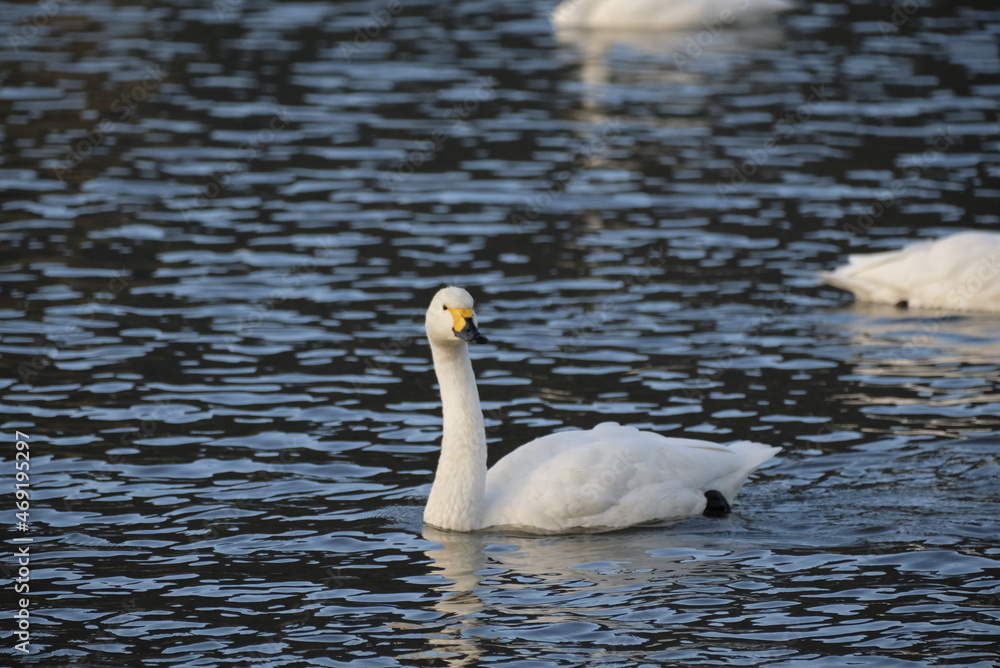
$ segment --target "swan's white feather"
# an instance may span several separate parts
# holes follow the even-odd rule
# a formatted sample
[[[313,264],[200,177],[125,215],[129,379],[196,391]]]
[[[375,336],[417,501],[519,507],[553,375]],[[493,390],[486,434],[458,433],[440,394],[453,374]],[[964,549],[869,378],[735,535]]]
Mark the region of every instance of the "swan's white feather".
[[[707,490],[718,490],[731,501],[752,472],[781,449],[745,441],[726,446],[693,439],[672,438],[614,423],[603,423],[590,430],[571,430],[548,435],[521,446],[497,462],[487,473],[484,515],[485,524],[557,532],[579,529],[605,529],[699,514],[705,510]]]
[[[859,301],[892,304],[904,303],[913,308],[1000,312],[1000,232],[961,232],[940,239],[916,242],[896,251],[849,256],[848,264],[820,275],[825,282],[853,293]]]

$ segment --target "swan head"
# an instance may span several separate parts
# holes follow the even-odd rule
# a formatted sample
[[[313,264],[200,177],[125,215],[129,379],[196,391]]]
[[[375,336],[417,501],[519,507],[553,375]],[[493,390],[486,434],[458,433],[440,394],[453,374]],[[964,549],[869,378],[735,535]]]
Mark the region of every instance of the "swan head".
[[[438,291],[432,300],[426,314],[426,329],[428,337],[432,343],[454,344],[459,343],[487,343],[487,339],[479,333],[473,308],[474,300],[466,290],[452,285]]]

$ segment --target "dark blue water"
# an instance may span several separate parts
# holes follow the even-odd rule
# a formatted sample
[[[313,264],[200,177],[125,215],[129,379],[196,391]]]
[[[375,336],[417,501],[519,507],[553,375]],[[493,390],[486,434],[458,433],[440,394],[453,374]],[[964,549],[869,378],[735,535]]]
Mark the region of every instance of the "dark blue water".
[[[534,658],[549,665],[994,666],[1000,630],[1000,316],[919,312],[860,305],[814,278],[853,252],[886,249],[960,229],[1000,230],[1000,12],[992,2],[812,3],[755,26],[673,33],[553,35],[546,1],[280,3],[222,0],[213,3],[9,3],[0,5],[0,297],[0,341],[4,563],[3,661],[36,666],[507,666]],[[493,461],[521,443],[564,426],[588,427],[609,419],[675,436],[760,440],[785,449],[746,486],[731,515],[599,535],[549,537],[431,532],[420,523],[440,437],[439,405],[421,321],[431,294],[446,282],[469,288],[489,344],[474,349]],[[16,526],[16,431],[27,436],[30,515]],[[17,593],[18,549],[30,551],[29,592]],[[15,633],[21,597],[29,598],[28,648]]]

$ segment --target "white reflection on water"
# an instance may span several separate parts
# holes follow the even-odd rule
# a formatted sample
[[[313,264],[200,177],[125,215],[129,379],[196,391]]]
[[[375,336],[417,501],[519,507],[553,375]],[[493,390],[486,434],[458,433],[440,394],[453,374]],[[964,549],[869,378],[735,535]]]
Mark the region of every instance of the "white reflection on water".
[[[949,438],[958,430],[970,435],[993,433],[1000,427],[1000,319],[996,314],[950,314],[932,311],[906,311],[886,306],[855,304],[851,309],[837,312],[829,325],[849,335],[848,345],[834,346],[827,351],[842,356],[853,366],[853,373],[842,378],[857,383],[858,391],[838,397],[841,401],[858,406],[869,415],[895,423],[900,433],[913,435],[926,434]]]

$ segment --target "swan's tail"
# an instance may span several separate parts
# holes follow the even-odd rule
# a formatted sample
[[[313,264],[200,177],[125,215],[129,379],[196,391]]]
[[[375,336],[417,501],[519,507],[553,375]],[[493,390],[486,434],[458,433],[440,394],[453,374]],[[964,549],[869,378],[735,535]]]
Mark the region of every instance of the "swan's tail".
[[[891,263],[898,262],[905,251],[892,251],[861,255],[850,255],[848,264],[839,267],[832,271],[819,273],[819,278],[822,282],[850,292],[860,301],[889,304],[896,304],[907,299],[903,288],[893,283],[893,273]],[[913,247],[923,248],[927,244],[919,244]]]
[[[730,473],[720,478],[716,483],[718,491],[722,492],[730,501],[735,498],[739,491],[750,475],[762,465],[778,454],[783,448],[748,441],[738,441],[727,446],[731,451],[740,456],[742,460],[741,465]]]

